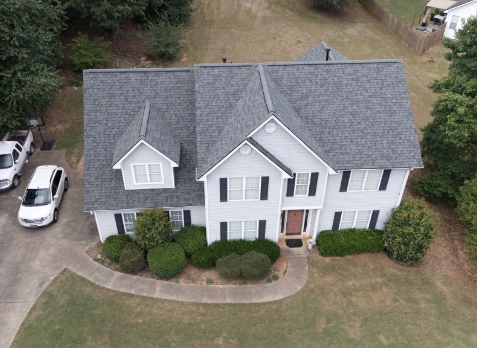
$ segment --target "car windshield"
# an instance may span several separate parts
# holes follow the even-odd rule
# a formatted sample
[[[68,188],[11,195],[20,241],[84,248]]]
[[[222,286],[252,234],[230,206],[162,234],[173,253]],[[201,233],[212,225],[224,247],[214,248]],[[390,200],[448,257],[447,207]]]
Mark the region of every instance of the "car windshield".
[[[5,169],[11,167],[13,164],[13,162],[11,154],[4,154],[0,155],[0,169]]]
[[[48,189],[27,189],[22,204],[28,206],[46,205],[50,203],[50,190]]]

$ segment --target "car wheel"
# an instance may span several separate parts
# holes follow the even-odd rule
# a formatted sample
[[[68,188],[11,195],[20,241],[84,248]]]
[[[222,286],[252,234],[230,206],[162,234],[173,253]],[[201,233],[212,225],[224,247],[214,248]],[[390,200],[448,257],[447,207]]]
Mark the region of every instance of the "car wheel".
[[[13,179],[13,188],[14,188],[18,187],[19,183],[19,178],[16,174]]]
[[[29,155],[32,155],[33,154],[35,150],[34,145],[35,144],[31,143],[29,151]]]
[[[56,223],[58,220],[58,209],[55,209],[53,215],[53,221],[51,222]]]
[[[64,188],[64,192],[68,191],[69,187],[69,185],[68,178],[65,178]]]

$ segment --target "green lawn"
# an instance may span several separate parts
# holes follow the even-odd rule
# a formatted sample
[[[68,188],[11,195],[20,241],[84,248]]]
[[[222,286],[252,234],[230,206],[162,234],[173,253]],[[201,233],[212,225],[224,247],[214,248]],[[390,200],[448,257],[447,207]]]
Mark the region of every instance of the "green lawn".
[[[376,0],[377,3],[387,10],[398,19],[405,25],[411,27],[414,18],[414,23],[413,27],[419,26],[419,20],[426,8],[426,4],[430,1],[428,0]]]
[[[67,270],[63,271],[47,288],[33,307],[20,329],[11,347],[213,347],[217,346],[238,347],[429,347],[476,347],[477,300],[473,294],[464,295],[457,286],[443,279],[428,276],[420,268],[402,266],[390,260],[383,253],[351,256],[342,258],[323,258],[316,256],[309,260],[309,276],[305,287],[293,296],[274,302],[258,304],[207,304],[183,303],[142,297],[116,292],[96,285]]]

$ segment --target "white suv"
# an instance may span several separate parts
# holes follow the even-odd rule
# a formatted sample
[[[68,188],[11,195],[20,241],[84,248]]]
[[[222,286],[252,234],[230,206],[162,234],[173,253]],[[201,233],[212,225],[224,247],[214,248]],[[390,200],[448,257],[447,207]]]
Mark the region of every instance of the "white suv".
[[[64,168],[52,165],[46,165],[37,167],[28,185],[23,197],[18,197],[22,202],[21,206],[18,213],[18,220],[21,225],[27,227],[34,228],[47,225],[58,220],[58,210],[63,194],[67,191],[69,186],[67,177]]]

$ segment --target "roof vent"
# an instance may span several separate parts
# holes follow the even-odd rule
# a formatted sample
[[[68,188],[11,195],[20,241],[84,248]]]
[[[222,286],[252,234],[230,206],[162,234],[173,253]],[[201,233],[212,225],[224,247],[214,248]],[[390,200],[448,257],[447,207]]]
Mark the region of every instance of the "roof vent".
[[[244,145],[239,149],[241,150],[239,150],[242,155],[246,155],[250,154],[252,149],[251,148],[250,146],[245,144],[246,145]]]
[[[330,49],[328,48],[325,49],[326,53],[326,61],[329,61],[329,57]]]
[[[266,133],[272,133],[276,131],[277,127],[277,126],[275,122],[270,122],[266,124],[264,128]]]
[[[223,64],[224,63],[226,63],[227,58],[226,57],[222,57]]]

